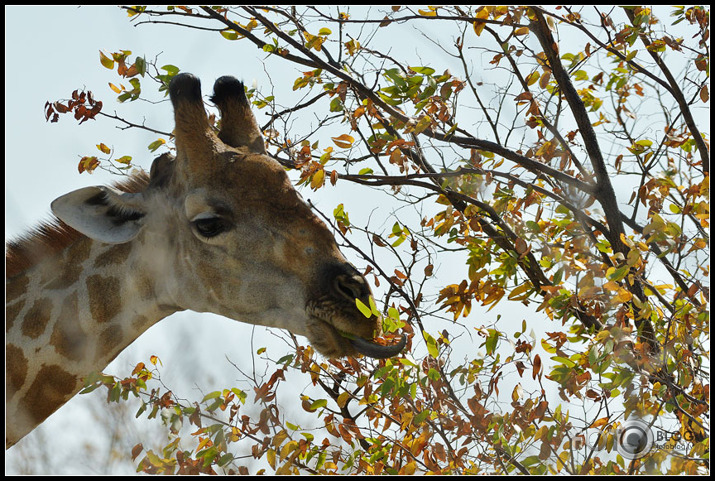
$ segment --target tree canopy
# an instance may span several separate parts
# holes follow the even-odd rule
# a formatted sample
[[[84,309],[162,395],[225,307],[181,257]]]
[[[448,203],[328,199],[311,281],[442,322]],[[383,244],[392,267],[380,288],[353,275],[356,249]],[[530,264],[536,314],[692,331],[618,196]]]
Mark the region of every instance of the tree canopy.
[[[101,374],[86,380],[87,392],[106,385],[110,402],[139,396],[139,415],[164,419],[170,442],[160,447],[137,444],[131,454],[139,470],[151,473],[233,472],[403,474],[529,473],[534,474],[705,473],[709,466],[709,7],[425,7],[341,8],[343,7],[122,7],[137,28],[205,29],[208,42],[253,43],[272,84],[292,85],[292,96],[276,95],[271,85],[247,86],[270,152],[306,191],[359,192],[359,200],[347,198],[321,214],[373,284],[375,303],[361,308],[381,314],[385,332],[403,332],[410,338],[405,354],[388,360],[321,358],[301,339],[286,335],[293,345],[280,353],[258,349],[254,358],[268,367],[265,376],[245,375],[254,392],[230,386],[190,401],[157,382],[162,366],[156,357],[141,363],[123,379]],[[184,67],[163,64],[154,52],[100,52],[100,64],[118,75],[108,90],[77,90],[65,100],[48,101],[44,111],[49,122],[69,114],[79,121],[113,121],[124,127],[151,129],[158,137],[148,147],[153,153],[172,148],[170,134],[106,109],[114,96],[119,104],[164,96],[169,80]],[[99,143],[98,154],[82,156],[79,172],[103,168],[127,174],[134,159]],[[280,393],[287,376],[300,376],[308,386],[300,393]],[[364,222],[355,222],[351,206],[360,203],[374,211]],[[295,68],[293,77],[270,75],[278,66]],[[625,436],[634,434],[646,447],[629,445]],[[244,414],[248,403],[257,406],[255,417]]]

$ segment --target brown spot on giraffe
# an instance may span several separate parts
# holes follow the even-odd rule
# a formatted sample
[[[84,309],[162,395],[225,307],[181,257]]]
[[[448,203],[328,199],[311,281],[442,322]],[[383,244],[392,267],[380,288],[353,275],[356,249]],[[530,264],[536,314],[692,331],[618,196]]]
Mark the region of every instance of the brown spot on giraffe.
[[[102,268],[114,264],[125,262],[128,258],[132,250],[131,244],[121,244],[114,247],[101,254],[94,260],[94,268]]]
[[[90,255],[91,242],[84,241],[73,244],[62,257],[60,266],[58,266],[60,270],[60,275],[54,272],[48,272],[47,275],[51,277],[46,281],[41,281],[46,289],[53,289],[62,290],[72,286],[77,282],[84,268],[83,263]]]
[[[50,344],[55,347],[57,353],[66,358],[73,361],[77,361],[82,359],[87,355],[89,347],[87,334],[82,328],[78,320],[74,314],[78,311],[78,294],[74,292],[63,301],[61,311],[57,322],[54,327],[50,340]]]
[[[14,325],[14,321],[17,317],[25,305],[25,299],[19,299],[11,304],[9,303],[6,304],[6,333],[9,332]]]
[[[28,368],[28,360],[24,355],[22,349],[14,345],[10,344],[6,346],[6,372],[7,380],[6,401],[16,393],[24,384],[27,376]]]
[[[62,405],[76,393],[76,389],[78,382],[77,376],[73,375],[57,365],[51,365],[49,366],[42,366],[24,397],[24,405],[27,406],[30,417],[40,421],[45,419]]]
[[[123,339],[123,331],[121,326],[117,325],[110,325],[100,333],[97,351],[97,358],[102,359],[109,358],[111,360],[120,352]]]
[[[120,297],[121,293],[121,288],[119,280],[114,277],[107,277],[100,275],[87,276],[86,283],[89,300],[89,305],[92,317],[98,323],[105,323],[114,318],[120,312],[122,305]]]
[[[51,317],[52,309],[52,302],[46,298],[42,298],[35,301],[31,308],[26,313],[23,319],[22,328],[23,335],[35,339],[44,333]]]
[[[19,297],[25,294],[29,284],[29,277],[25,274],[21,274],[16,277],[9,280],[6,284],[6,302],[10,303],[14,301]]]

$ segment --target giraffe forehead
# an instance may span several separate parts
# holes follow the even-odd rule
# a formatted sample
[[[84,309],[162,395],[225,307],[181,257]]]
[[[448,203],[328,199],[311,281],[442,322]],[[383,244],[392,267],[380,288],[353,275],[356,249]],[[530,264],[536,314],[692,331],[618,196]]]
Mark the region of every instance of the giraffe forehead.
[[[239,211],[246,208],[258,216],[263,214],[272,215],[283,212],[288,214],[292,212],[298,213],[307,220],[314,216],[291,183],[289,178],[282,166],[275,160],[265,155],[255,154],[247,154],[230,148],[230,155],[219,155],[206,161],[199,175],[179,180],[186,210],[196,214],[199,204],[208,205],[216,211],[227,210]]]

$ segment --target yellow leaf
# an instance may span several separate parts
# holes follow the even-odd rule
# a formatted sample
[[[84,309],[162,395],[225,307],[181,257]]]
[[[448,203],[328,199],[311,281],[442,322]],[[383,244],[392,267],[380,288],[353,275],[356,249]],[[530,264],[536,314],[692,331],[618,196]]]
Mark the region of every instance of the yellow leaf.
[[[527,27],[519,27],[521,28],[518,28],[514,31],[514,35],[518,35],[517,36],[521,35],[525,35],[529,33],[529,28]]]
[[[112,70],[114,66],[114,60],[108,57],[101,51],[99,51],[100,55],[100,63],[106,68]]]
[[[416,469],[416,464],[413,460],[406,465],[399,471],[399,474],[404,475],[413,475]]]
[[[343,134],[337,137],[332,137],[332,139],[337,146],[343,148],[350,148],[352,145],[355,139],[351,136],[347,134]]]
[[[427,128],[432,124],[432,118],[428,115],[424,115],[415,125],[413,131],[415,134],[419,134]]]
[[[288,434],[285,430],[281,430],[279,433],[274,436],[272,443],[274,447],[274,448],[278,448],[288,436]]]
[[[314,173],[310,184],[312,189],[316,190],[322,186],[324,184],[325,172],[323,169],[321,169]]]
[[[623,303],[630,301],[632,297],[632,293],[631,292],[621,288],[621,289],[618,290],[618,293],[616,297],[620,302],[625,302]]]
[[[517,402],[523,394],[523,389],[520,384],[517,384],[513,390],[512,394],[512,398],[513,402]]]
[[[509,300],[521,300],[522,298],[520,295],[528,291],[533,287],[530,283],[526,282],[518,286],[511,290],[508,297]]]
[[[276,461],[276,452],[272,449],[268,449],[267,453],[266,454],[266,458],[270,466],[274,469],[275,469]]]
[[[96,147],[102,152],[106,154],[110,154],[112,150],[103,143],[101,143],[96,145]]]
[[[109,83],[110,88],[116,93],[119,94],[121,93],[123,89],[114,85],[115,84]]]
[[[548,434],[549,430],[550,429],[546,426],[541,426],[534,435],[534,441],[538,441],[542,439],[544,436]]]
[[[348,392],[344,392],[339,395],[337,399],[337,403],[340,408],[343,408],[347,403],[350,398],[350,394]]]
[[[281,449],[280,456],[280,460],[282,461],[293,451],[298,447],[298,442],[296,441],[290,441]]]
[[[526,82],[529,86],[534,84],[540,77],[539,73],[537,71],[533,71],[526,79]]]

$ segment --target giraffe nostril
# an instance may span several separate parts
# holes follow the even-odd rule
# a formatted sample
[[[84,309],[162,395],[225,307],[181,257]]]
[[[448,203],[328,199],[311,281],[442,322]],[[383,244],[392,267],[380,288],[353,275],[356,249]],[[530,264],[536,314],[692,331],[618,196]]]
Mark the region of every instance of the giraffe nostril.
[[[347,275],[338,275],[334,281],[334,287],[336,292],[346,298],[352,301],[356,298],[365,298],[367,293],[363,283],[360,279]]]

